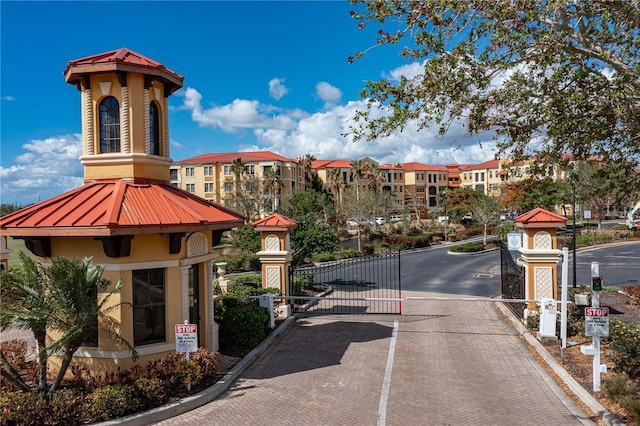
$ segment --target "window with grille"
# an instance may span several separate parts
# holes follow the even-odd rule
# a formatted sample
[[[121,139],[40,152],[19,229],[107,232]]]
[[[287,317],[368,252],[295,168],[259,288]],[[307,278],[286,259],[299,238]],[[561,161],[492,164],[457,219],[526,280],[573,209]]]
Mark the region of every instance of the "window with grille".
[[[113,153],[121,151],[120,144],[120,116],[119,103],[115,97],[110,96],[105,98],[100,102],[99,109],[100,133],[100,153]]]
[[[204,166],[204,176],[213,176],[213,166],[209,165],[210,166]]]
[[[195,168],[193,167],[186,167],[185,170],[185,176],[190,177],[194,177],[195,175]]]
[[[191,193],[195,193],[195,184],[191,183],[192,184],[186,184],[186,191]]]
[[[156,269],[136,270],[132,271],[133,285],[133,310],[134,332],[134,346],[163,342],[166,340],[165,312],[165,268],[158,268]]]
[[[214,192],[214,184],[212,183],[205,183],[205,193],[210,193]]]
[[[149,121],[150,143],[150,154],[160,156],[160,125],[159,110],[155,102],[151,102],[149,112]]]

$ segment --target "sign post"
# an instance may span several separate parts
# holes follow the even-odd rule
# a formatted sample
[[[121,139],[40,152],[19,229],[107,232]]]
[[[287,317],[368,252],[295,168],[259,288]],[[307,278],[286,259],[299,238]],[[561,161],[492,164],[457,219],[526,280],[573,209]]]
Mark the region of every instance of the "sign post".
[[[592,345],[585,345],[581,346],[581,352],[586,355],[593,355],[593,391],[598,392],[601,388],[600,374],[608,372],[605,364],[600,364],[600,338],[609,336],[609,307],[600,307],[600,299],[599,295],[602,285],[599,268],[599,264],[593,261],[591,265],[592,285],[592,307],[585,308],[585,336],[592,336]]]
[[[191,352],[197,352],[197,348],[198,344],[197,339],[197,324],[189,324],[186,319],[183,324],[175,324],[176,348],[176,352],[184,352],[186,360],[189,361]],[[191,384],[187,383],[187,390],[191,392]]]

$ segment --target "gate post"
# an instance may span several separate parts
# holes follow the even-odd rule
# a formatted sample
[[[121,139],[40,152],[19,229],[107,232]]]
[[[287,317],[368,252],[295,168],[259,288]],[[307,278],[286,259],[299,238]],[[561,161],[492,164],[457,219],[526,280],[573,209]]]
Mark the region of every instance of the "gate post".
[[[282,296],[287,296],[288,286],[288,268],[291,263],[290,230],[297,226],[297,222],[284,216],[275,213],[251,224],[261,232],[261,251],[257,252],[261,262],[262,288],[279,288],[282,292]],[[278,311],[280,316],[287,317],[291,315],[291,307],[287,299],[283,299]]]
[[[535,209],[516,218],[515,225],[524,229],[524,236],[523,247],[519,249],[521,255],[519,259],[524,267],[525,283],[525,297],[529,300],[536,300],[549,299],[558,300],[558,289],[557,284],[558,280],[557,265],[561,257],[561,252],[557,247],[557,229],[563,226],[568,221],[565,217],[540,208]],[[524,320],[535,311],[539,311],[536,303],[529,303],[524,313]]]

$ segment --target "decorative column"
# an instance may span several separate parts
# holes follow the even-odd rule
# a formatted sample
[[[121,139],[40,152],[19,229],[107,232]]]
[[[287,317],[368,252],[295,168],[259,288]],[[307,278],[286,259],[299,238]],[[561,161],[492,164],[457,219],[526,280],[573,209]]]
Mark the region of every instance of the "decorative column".
[[[214,321],[215,309],[215,301],[218,299],[214,293],[212,275],[213,277],[213,259],[206,260],[206,268],[204,280],[204,283],[208,283],[206,290],[207,300],[207,313],[206,317],[208,318],[206,333],[207,340],[206,345],[207,349],[217,352],[219,349],[219,325]]]
[[[128,86],[122,86],[121,89],[122,107],[121,112],[122,118],[121,127],[122,153],[131,153],[130,141],[129,120],[129,107]]]
[[[149,116],[150,112],[150,107],[149,86],[148,88],[145,82],[144,97],[144,123],[145,153],[150,154],[150,120]]]
[[[180,266],[181,299],[181,303],[182,321],[188,320],[190,319],[189,314],[190,303],[189,296],[189,272],[190,266]]]
[[[170,158],[170,147],[169,130],[168,111],[169,113],[168,100],[168,96],[165,88],[165,93],[163,105],[163,113],[162,113],[164,128],[163,134],[164,144],[165,152],[164,150],[164,155],[166,158]]]
[[[566,217],[538,208],[519,216],[515,221],[515,225],[524,229],[523,242],[523,247],[519,249],[521,262],[525,269],[525,293],[526,299],[540,301],[544,299],[558,300],[558,280],[557,265],[561,257],[561,252],[557,247],[557,229],[564,226],[567,221]],[[525,319],[534,311],[539,311],[536,303],[529,303],[525,312]]]
[[[273,214],[253,223],[255,229],[261,231],[261,244],[262,250],[257,253],[262,265],[262,288],[279,288],[283,296],[287,296],[288,288],[288,271],[291,261],[290,234],[290,230],[297,226],[297,222],[291,219],[278,214]],[[291,315],[291,307],[286,299],[283,299],[282,303],[278,309],[279,316],[287,317]]]
[[[127,74],[123,72],[116,73],[121,89],[121,126],[120,124],[121,132],[121,152],[126,153],[131,153],[130,138],[130,111],[127,81]]]
[[[92,93],[89,84],[83,82],[83,89],[82,93],[83,103],[83,152],[87,155],[94,155],[94,142],[93,119],[93,110]],[[88,79],[86,79],[87,83]]]

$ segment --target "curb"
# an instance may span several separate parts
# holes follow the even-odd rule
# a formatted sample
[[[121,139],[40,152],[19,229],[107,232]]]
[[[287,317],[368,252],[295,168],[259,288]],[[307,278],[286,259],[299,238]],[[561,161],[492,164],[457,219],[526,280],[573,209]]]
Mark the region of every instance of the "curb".
[[[240,361],[217,382],[210,387],[196,394],[162,406],[140,413],[103,422],[91,424],[97,426],[112,426],[116,425],[139,426],[143,426],[162,421],[178,415],[183,414],[208,403],[214,400],[231,386],[235,381],[255,360],[264,351],[282,335],[290,326],[296,322],[297,317],[292,315],[272,331],[265,339]]]
[[[533,347],[536,351],[572,392],[600,419],[609,426],[624,426],[625,424],[618,419],[603,406],[585,389],[551,356],[538,339],[531,335],[527,329],[508,307],[503,303],[496,303],[502,314],[506,316],[511,321],[512,325],[525,339],[528,344]]]

